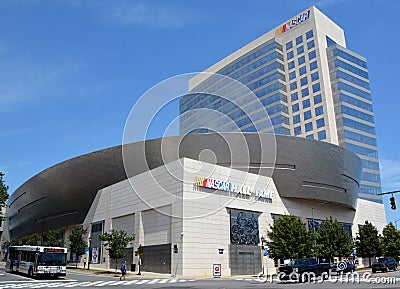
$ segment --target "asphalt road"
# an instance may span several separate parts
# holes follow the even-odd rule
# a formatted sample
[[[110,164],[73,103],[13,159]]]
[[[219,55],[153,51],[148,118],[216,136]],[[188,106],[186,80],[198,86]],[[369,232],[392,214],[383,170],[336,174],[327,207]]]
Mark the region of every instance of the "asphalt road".
[[[332,276],[330,280],[322,282],[317,280],[308,284],[304,283],[281,282],[254,278],[226,278],[216,279],[162,278],[145,278],[148,276],[141,276],[131,275],[124,281],[120,281],[116,275],[102,275],[84,272],[68,271],[67,278],[47,279],[31,279],[23,275],[9,274],[0,269],[0,289],[11,288],[128,288],[162,288],[166,289],[173,288],[190,288],[197,289],[208,288],[212,289],[227,288],[292,288],[296,289],[311,288],[343,288],[350,289],[373,288],[400,289],[400,271],[394,272],[372,274],[363,276],[360,272],[360,281]]]

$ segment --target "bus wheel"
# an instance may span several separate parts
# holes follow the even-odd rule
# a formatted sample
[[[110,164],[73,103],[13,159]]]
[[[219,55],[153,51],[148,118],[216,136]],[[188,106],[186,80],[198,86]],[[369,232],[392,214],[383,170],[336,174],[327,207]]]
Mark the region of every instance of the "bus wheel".
[[[32,278],[33,276],[33,271],[31,267],[28,271],[28,276]]]

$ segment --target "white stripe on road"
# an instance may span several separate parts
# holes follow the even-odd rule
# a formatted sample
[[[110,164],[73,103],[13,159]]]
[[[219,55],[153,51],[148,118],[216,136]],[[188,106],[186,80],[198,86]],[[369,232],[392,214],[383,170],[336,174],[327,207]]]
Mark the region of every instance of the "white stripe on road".
[[[163,279],[159,281],[159,284],[167,283],[169,280],[170,279]]]
[[[96,282],[91,282],[88,284],[84,284],[82,285],[83,284],[79,285],[83,287],[96,286],[98,284],[104,283],[104,281],[94,281]]]
[[[131,280],[133,281],[128,281],[122,285],[128,285],[133,284],[139,281],[140,280]]]
[[[104,281],[100,284],[95,285],[96,287],[99,286],[104,286],[115,283],[115,282],[119,282],[117,281]]]
[[[154,284],[158,282],[159,281],[161,280],[159,279],[154,279],[147,283],[148,284]]]
[[[151,280],[141,280],[140,282],[136,283],[137,285],[144,284],[150,281]]]

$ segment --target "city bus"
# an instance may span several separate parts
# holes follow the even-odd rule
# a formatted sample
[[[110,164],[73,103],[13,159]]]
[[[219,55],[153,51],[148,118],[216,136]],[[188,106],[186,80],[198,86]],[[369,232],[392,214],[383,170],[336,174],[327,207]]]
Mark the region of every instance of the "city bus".
[[[24,273],[30,276],[66,276],[67,252],[67,248],[57,247],[31,246],[10,246],[7,253],[6,270],[8,272],[17,272]]]

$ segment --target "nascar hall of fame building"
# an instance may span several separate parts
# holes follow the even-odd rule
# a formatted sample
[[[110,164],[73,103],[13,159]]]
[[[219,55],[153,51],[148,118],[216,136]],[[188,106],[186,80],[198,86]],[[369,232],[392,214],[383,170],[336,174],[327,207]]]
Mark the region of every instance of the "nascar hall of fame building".
[[[144,248],[141,270],[179,275],[213,275],[214,264],[220,266],[222,275],[257,274],[264,268],[274,273],[277,265],[259,246],[274,220],[285,214],[298,216],[312,229],[330,216],[341,222],[353,237],[366,219],[382,230],[386,222],[383,203],[378,195],[380,185],[375,134],[365,59],[345,48],[343,31],[316,8],[311,7],[253,42],[210,69],[238,79],[248,86],[266,107],[275,133],[253,132],[241,114],[232,114],[233,120],[242,132],[213,133],[205,131],[196,131],[196,119],[206,116],[191,115],[190,108],[199,107],[204,99],[212,110],[213,100],[206,97],[182,96],[180,127],[182,135],[142,141],[109,148],[79,156],[52,166],[29,179],[10,196],[1,242],[55,229],[63,229],[66,246],[70,228],[76,224],[88,229],[87,239],[90,243],[89,259],[93,268],[114,268],[113,263],[98,236],[112,229],[125,231],[136,236],[126,249],[127,264],[139,264],[134,252],[141,243]],[[189,87],[207,84],[207,80],[200,77],[191,80]],[[265,80],[250,81],[265,75]]]

